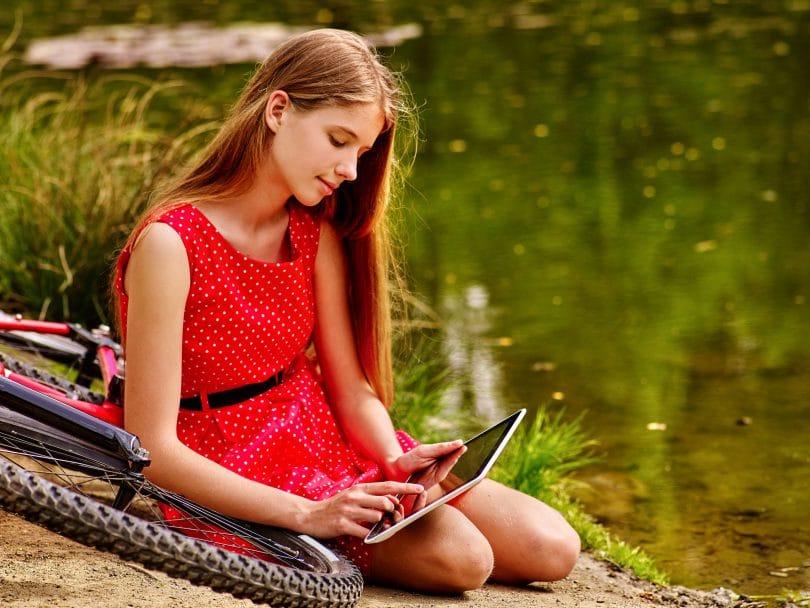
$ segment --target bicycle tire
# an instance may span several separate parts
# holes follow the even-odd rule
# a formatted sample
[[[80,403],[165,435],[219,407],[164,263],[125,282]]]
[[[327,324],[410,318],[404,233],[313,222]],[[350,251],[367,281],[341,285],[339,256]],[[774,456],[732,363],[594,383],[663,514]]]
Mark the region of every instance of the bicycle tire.
[[[120,458],[85,442],[77,441],[67,434],[31,419],[0,404],[0,506],[79,542],[114,553],[122,557],[234,596],[272,605],[309,607],[354,606],[362,591],[362,577],[355,566],[312,539],[286,530],[271,529],[275,537],[270,543],[281,543],[290,554],[303,555],[319,569],[312,571],[273,562],[181,534],[158,519],[149,519],[144,514],[154,512],[154,497],[189,507],[191,503],[142,479],[138,503],[123,511],[110,507],[114,491],[105,497],[89,481],[96,483],[107,478],[114,484],[127,476],[127,463]],[[225,519],[208,516],[208,524],[220,526]],[[203,515],[211,512],[199,506]],[[260,544],[257,551],[265,552]]]
[[[62,391],[67,397],[84,401],[98,406],[104,402],[105,396],[73,381],[30,364],[4,353],[0,351],[0,364],[15,373],[29,377],[51,387]]]
[[[87,353],[87,347],[66,336],[17,330],[0,330],[0,342],[16,350],[29,352],[36,356],[70,365],[80,361]],[[1,311],[0,311],[0,317],[10,317]]]

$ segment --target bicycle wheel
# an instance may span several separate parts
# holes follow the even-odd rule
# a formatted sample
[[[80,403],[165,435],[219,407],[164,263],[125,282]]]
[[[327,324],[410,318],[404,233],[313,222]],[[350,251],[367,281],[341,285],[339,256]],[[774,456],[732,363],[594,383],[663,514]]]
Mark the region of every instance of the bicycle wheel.
[[[354,605],[362,592],[362,576],[353,565],[313,539],[281,529],[257,526],[222,516],[154,485],[130,469],[129,463],[120,456],[14,411],[0,402],[0,506],[73,539],[198,584],[271,605],[313,607]],[[160,504],[169,504],[187,514],[185,521],[164,521]],[[123,510],[111,507],[123,486],[131,497]],[[194,538],[177,532],[193,530]]]

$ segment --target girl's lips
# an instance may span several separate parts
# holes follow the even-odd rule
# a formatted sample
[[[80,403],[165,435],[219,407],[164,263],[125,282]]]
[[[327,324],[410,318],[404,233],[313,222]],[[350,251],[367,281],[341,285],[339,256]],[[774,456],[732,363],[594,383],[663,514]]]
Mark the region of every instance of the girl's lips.
[[[322,178],[318,178],[322,185],[324,191],[324,195],[328,196],[335,190],[337,186],[333,185]]]

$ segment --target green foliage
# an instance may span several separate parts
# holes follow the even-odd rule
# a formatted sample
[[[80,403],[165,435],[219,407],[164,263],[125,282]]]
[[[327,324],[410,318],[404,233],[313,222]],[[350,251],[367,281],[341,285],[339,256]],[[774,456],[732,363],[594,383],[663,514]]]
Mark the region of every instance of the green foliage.
[[[638,547],[633,547],[622,541],[614,538],[601,526],[593,522],[581,511],[582,521],[574,517],[572,525],[576,527],[585,541],[584,543],[596,556],[620,567],[629,569],[637,576],[642,579],[651,581],[661,585],[669,585],[669,576],[658,569],[653,560]]]
[[[391,416],[396,428],[405,430],[421,441],[442,441],[448,439],[448,433],[457,426],[452,415],[443,414],[442,395],[443,390],[452,379],[440,356],[434,352],[435,342],[425,334],[412,338],[400,338],[399,345],[400,356],[395,367],[395,401],[391,411]],[[406,339],[408,343],[406,347],[403,343]]]
[[[580,428],[581,416],[571,422],[565,421],[563,410],[551,415],[547,407],[541,407],[530,424],[523,424],[517,431],[508,448],[499,460],[492,476],[503,483],[547,502],[554,502],[556,495],[564,494],[567,474],[594,462],[594,458],[590,454],[590,449],[595,443],[583,435]]]
[[[170,172],[179,159],[186,155],[205,127],[190,129],[186,121],[175,134],[154,120],[152,109],[156,98],[178,84],[173,82],[159,84],[134,76],[92,78],[84,74],[73,78],[62,74],[30,72],[5,78],[0,84],[0,146],[5,152],[0,157],[0,306],[7,310],[39,311],[39,317],[81,321],[90,326],[106,318],[107,283],[113,256],[130,230],[135,219],[144,209],[155,181]]]

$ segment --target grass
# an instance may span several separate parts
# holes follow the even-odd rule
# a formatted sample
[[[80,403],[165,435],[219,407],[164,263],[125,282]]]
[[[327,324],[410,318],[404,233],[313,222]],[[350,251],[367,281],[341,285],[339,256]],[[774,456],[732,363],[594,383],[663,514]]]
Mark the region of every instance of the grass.
[[[177,82],[155,83],[133,75],[120,75],[113,77],[26,71],[5,76],[0,72],[0,160],[0,307],[10,311],[30,311],[37,317],[80,321],[91,327],[107,317],[107,282],[113,257],[148,200],[154,183],[173,169],[209,127],[201,121],[206,111],[185,111],[186,122],[172,130],[166,129],[156,101],[166,102]],[[0,62],[0,71],[12,61],[6,55]]]

